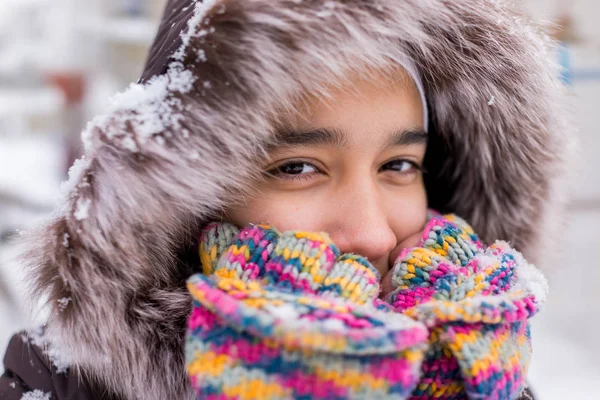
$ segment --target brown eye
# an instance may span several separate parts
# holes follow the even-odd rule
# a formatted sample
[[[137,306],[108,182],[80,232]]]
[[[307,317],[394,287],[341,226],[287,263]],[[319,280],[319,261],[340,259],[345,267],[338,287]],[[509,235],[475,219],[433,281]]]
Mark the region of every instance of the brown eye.
[[[399,173],[404,174],[414,173],[418,171],[421,171],[421,167],[415,163],[411,161],[399,159],[401,160],[397,160],[391,161],[383,165],[381,168],[384,171],[390,171]]]
[[[318,168],[312,164],[304,161],[290,161],[268,171],[268,175],[278,178],[283,179],[287,179],[291,180],[296,179],[302,179],[311,177],[314,174],[320,172]]]
[[[304,162],[295,162],[286,164],[277,168],[277,170],[280,174],[291,175],[297,175],[315,172],[318,170],[315,167],[308,163]]]

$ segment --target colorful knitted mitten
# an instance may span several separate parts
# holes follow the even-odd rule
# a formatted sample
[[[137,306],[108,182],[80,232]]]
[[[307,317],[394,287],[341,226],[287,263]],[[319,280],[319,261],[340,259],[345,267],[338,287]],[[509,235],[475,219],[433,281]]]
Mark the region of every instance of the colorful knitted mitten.
[[[419,247],[405,250],[398,258],[394,267],[392,281],[396,289],[385,298],[396,311],[423,323],[430,329],[429,349],[422,367],[422,379],[413,393],[413,399],[428,399],[433,398],[452,399],[465,398],[465,393],[472,399],[512,399],[518,397],[523,388],[531,353],[528,319],[538,311],[546,296],[547,284],[540,272],[526,262],[521,255],[504,242],[497,242],[486,249],[468,224],[456,216],[435,217],[428,223]]]
[[[545,293],[542,275],[505,244],[499,243],[486,250],[465,223],[450,216],[433,218],[428,224],[420,245],[401,254],[394,267],[395,290],[383,301],[379,299],[379,275],[363,257],[341,253],[326,234],[295,232],[280,233],[267,225],[250,226],[241,231],[229,224],[210,224],[201,237],[200,254],[204,273],[189,278],[188,287],[194,299],[194,307],[189,322],[186,350],[188,373],[200,399],[350,399],[379,398],[386,399],[429,398],[482,398],[513,399],[521,392],[530,352],[527,319],[536,312]]]
[[[187,346],[188,372],[200,399],[286,399],[406,398],[419,380],[419,369],[424,353],[427,331],[423,325],[385,307],[380,310],[363,305],[377,299],[379,288],[377,271],[365,260],[354,255],[342,255],[327,235],[295,232],[280,233],[266,225],[251,226],[238,233],[234,225],[209,225],[204,232],[201,243],[201,256],[204,274],[193,276],[189,281],[188,287],[194,298],[194,309],[190,319]]]

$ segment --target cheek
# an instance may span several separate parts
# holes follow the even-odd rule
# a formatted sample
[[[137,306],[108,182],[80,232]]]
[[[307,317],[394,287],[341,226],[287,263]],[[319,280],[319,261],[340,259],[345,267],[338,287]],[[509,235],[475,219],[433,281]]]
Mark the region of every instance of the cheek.
[[[387,208],[391,227],[395,234],[398,242],[400,243],[416,235],[418,236],[423,229],[427,220],[427,200],[424,188],[420,187],[410,191],[409,193],[397,194],[391,196],[387,202],[386,208]]]
[[[296,191],[291,193],[263,190],[260,195],[256,195],[251,197],[241,205],[230,208],[226,213],[227,221],[241,227],[253,223],[268,223],[283,232],[289,230],[324,231],[331,213],[322,210],[331,210],[331,202],[328,196],[324,196],[308,191]],[[382,204],[390,227],[399,243],[423,230],[427,215],[427,203],[425,191],[423,185],[416,185],[413,187],[404,189],[400,191],[391,191],[385,194]]]
[[[293,230],[320,231],[321,222],[318,211],[321,207],[314,198],[306,197],[298,193],[291,196],[285,193],[263,193],[262,195],[253,197],[240,206],[233,207],[227,210],[226,215],[226,220],[240,227],[250,224],[267,223],[275,227],[281,232]]]

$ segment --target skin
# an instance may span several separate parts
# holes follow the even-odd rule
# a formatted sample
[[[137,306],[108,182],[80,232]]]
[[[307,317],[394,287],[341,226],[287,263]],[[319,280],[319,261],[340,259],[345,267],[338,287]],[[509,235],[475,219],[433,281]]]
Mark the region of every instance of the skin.
[[[269,223],[281,231],[294,230],[327,232],[342,252],[356,253],[366,257],[377,269],[383,279],[383,293],[390,289],[391,266],[404,248],[416,246],[426,223],[427,203],[421,168],[426,149],[426,135],[423,131],[423,113],[421,99],[413,81],[403,69],[399,68],[391,74],[376,73],[370,80],[357,75],[349,80],[352,86],[331,89],[328,100],[307,96],[298,102],[295,114],[284,120],[278,144],[271,148],[263,166],[264,178],[253,185],[256,190],[241,203],[230,208],[225,214],[225,219],[239,226],[263,222]],[[324,129],[334,132],[337,140],[318,140],[328,136],[318,132]]]

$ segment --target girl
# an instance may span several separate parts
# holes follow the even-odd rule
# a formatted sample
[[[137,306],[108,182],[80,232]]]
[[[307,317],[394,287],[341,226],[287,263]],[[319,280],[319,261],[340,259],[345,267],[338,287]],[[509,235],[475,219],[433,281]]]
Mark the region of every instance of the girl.
[[[561,108],[561,94],[548,40],[534,24],[502,1],[390,0],[301,1],[297,0],[170,0],[140,81],[115,98],[110,112],[93,120],[83,135],[87,154],[71,169],[63,205],[48,223],[26,238],[31,248],[23,258],[35,281],[35,297],[47,298],[52,312],[43,331],[13,338],[8,350],[0,390],[1,398],[18,399],[24,394],[56,399],[188,399],[215,396],[195,374],[194,360],[188,357],[188,378],[184,356],[186,324],[192,308],[185,280],[201,270],[197,244],[201,232],[206,244],[200,252],[205,275],[189,280],[195,307],[187,349],[210,340],[200,328],[226,303],[203,303],[215,285],[228,286],[207,276],[229,266],[223,256],[252,235],[267,235],[279,244],[288,231],[326,232],[329,236],[304,236],[335,256],[354,253],[340,260],[382,281],[382,297],[399,301],[398,261],[438,225],[442,244],[446,233],[465,242],[469,263],[482,245],[466,225],[439,218],[431,225],[427,209],[456,214],[468,221],[486,244],[505,239],[531,261],[543,265],[545,237],[556,232],[563,167],[572,139]],[[376,303],[382,324],[399,318],[377,299],[379,282],[374,283],[375,290],[360,301]],[[228,227],[267,222],[276,228],[251,226],[243,233],[226,234]],[[272,278],[275,292],[288,292],[277,273]],[[519,385],[498,398],[516,398],[523,388]],[[218,361],[204,363],[218,379]],[[319,295],[324,287],[312,280],[308,288]],[[378,398],[378,393],[366,391],[354,398]],[[427,336],[412,343],[422,350]],[[427,332],[420,321],[415,332]],[[457,388],[456,399],[467,395]]]

